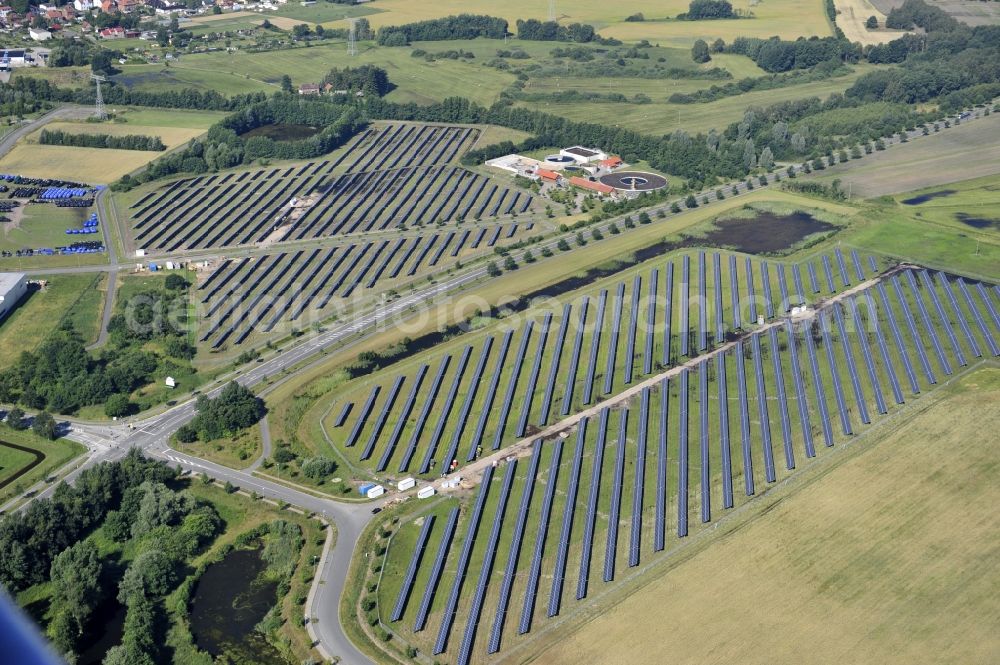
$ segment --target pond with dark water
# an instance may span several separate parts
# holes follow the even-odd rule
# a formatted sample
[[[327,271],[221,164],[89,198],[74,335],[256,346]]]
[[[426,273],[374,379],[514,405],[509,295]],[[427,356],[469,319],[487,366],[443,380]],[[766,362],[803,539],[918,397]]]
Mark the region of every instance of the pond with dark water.
[[[193,592],[190,615],[191,630],[196,646],[216,658],[223,657],[242,665],[288,665],[281,653],[254,628],[276,603],[277,583],[258,580],[266,566],[258,550],[234,550],[221,561],[206,568]]]
[[[903,204],[912,206],[921,204],[934,199],[946,197],[956,193],[956,190],[946,189],[921,195],[914,197],[902,200]]]
[[[260,126],[243,133],[240,137],[246,139],[261,136],[277,141],[297,141],[312,137],[320,132],[322,128],[305,125],[295,124],[274,124]]]
[[[960,212],[955,214],[956,219],[966,225],[978,229],[987,229],[991,228],[1000,230],[1000,218],[989,218],[975,217],[966,213]]]

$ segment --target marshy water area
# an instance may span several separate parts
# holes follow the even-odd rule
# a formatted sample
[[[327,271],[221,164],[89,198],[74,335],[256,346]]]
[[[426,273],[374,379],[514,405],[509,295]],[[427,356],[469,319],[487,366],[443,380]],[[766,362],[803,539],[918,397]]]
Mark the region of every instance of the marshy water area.
[[[216,658],[223,657],[242,665],[287,665],[288,660],[256,630],[256,626],[276,603],[277,583],[259,579],[266,567],[259,550],[237,550],[228,553],[223,560],[207,567],[200,578],[194,591],[190,609],[190,625],[195,644],[202,650]]]

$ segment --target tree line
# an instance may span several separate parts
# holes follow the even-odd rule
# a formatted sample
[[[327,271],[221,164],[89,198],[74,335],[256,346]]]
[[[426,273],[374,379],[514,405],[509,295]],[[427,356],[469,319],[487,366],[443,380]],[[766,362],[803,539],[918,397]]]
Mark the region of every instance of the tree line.
[[[77,147],[147,151],[166,151],[166,146],[160,137],[143,135],[132,135],[118,136],[107,134],[74,133],[57,130],[42,129],[39,139],[39,143],[45,145],[53,145]]]
[[[376,32],[376,42],[383,46],[404,46],[412,42],[421,41],[464,40],[480,37],[495,39],[503,39],[508,33],[508,24],[505,19],[484,15],[463,14],[455,16],[451,16],[395,26],[383,26]]]

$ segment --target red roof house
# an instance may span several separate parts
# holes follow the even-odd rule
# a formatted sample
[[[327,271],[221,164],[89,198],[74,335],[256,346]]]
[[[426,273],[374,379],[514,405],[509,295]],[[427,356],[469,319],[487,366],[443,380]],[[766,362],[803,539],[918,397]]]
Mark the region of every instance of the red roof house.
[[[536,172],[539,177],[543,179],[555,182],[559,180],[560,176],[557,172],[545,169],[539,168]]]
[[[596,192],[602,195],[609,195],[615,193],[615,188],[609,185],[599,182],[590,180],[586,178],[574,176],[570,180],[571,185],[584,189]]]
[[[604,160],[599,163],[602,168],[609,169],[618,168],[623,164],[623,160],[617,156],[611,156]]]

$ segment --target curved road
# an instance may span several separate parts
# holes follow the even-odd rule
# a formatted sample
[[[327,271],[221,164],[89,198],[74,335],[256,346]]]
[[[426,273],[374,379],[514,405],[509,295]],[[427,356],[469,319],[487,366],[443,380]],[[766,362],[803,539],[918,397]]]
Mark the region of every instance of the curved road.
[[[84,119],[92,115],[93,110],[87,107],[71,106],[64,106],[52,110],[33,121],[23,124],[0,139],[0,157],[6,155],[18,141],[47,124],[60,119]]]

